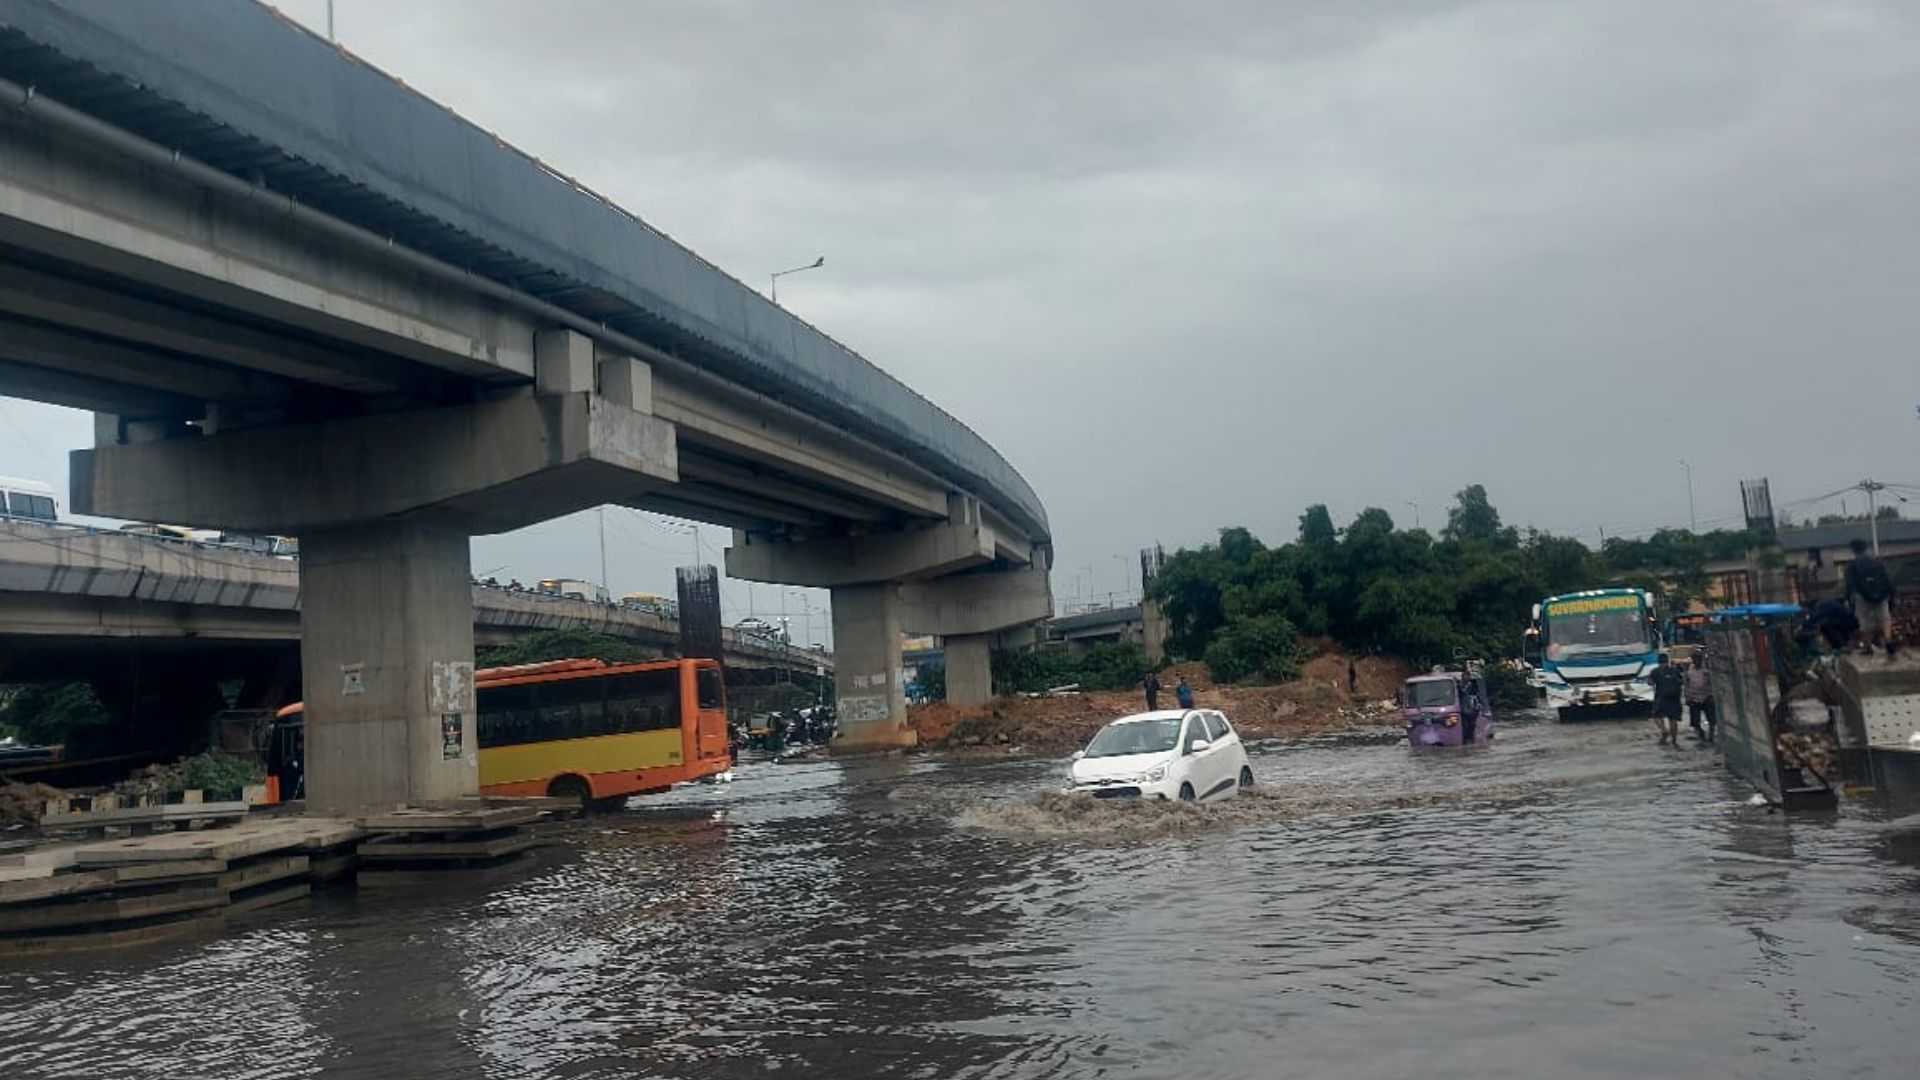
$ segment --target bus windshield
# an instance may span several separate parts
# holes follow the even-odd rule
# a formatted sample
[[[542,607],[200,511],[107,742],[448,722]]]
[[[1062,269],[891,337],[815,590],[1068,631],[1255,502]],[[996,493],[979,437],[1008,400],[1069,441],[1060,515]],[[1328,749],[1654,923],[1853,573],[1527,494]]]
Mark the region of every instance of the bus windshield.
[[[1622,608],[1564,613],[1556,609],[1548,610],[1545,631],[1547,653],[1550,658],[1558,658],[1586,652],[1634,648],[1644,649],[1648,641],[1647,627],[1638,606],[1631,608]]]

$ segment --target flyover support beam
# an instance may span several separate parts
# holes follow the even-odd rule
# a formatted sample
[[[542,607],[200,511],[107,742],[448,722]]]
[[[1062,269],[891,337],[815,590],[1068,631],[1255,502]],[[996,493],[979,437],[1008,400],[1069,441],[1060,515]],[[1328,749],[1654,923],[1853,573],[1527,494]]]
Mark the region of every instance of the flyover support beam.
[[[966,634],[944,638],[944,653],[947,702],[961,706],[978,706],[987,704],[993,697],[991,669],[991,646],[994,636],[986,634]]]
[[[473,634],[468,536],[461,531],[403,523],[370,523],[362,527],[306,533],[302,538],[302,659],[306,729],[308,806],[321,813],[352,813],[370,808],[427,804],[478,794],[478,775],[472,681]]]
[[[726,573],[736,579],[829,588],[883,581],[907,581],[956,573],[993,563],[1005,543],[983,520],[978,503],[962,495],[951,497],[946,521],[918,528],[856,536],[828,537],[805,540],[764,540],[736,530],[734,543],[725,551]]]
[[[1048,575],[1042,566],[1007,571],[959,575],[901,585],[901,599],[906,609],[903,619],[908,632],[946,637],[987,634],[1047,619],[1051,614],[1051,596]]]
[[[147,521],[290,535],[405,515],[419,515],[477,534],[505,531],[601,504],[631,502],[678,479],[676,432],[671,424],[585,391],[551,395],[525,395],[483,403],[362,416],[322,422],[99,447],[72,453],[73,508],[80,513]]]
[[[857,751],[913,746],[917,735],[907,724],[903,680],[901,604],[898,585],[870,584],[833,588],[831,596],[835,657],[835,685],[839,730],[835,748]]]

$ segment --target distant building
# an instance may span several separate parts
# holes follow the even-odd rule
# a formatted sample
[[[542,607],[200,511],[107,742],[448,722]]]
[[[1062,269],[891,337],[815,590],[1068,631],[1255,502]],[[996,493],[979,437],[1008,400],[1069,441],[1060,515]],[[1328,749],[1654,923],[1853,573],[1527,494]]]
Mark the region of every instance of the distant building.
[[[1854,558],[1849,544],[1855,539],[1871,543],[1871,533],[1867,521],[1779,529],[1775,535],[1782,564],[1776,568],[1764,564],[1761,551],[1750,551],[1742,558],[1712,561],[1704,566],[1709,581],[1704,606],[1715,607],[1772,600],[1799,602],[1836,594],[1841,590],[1845,566]],[[1920,520],[1890,519],[1878,522],[1880,551],[1904,592],[1920,588]]]

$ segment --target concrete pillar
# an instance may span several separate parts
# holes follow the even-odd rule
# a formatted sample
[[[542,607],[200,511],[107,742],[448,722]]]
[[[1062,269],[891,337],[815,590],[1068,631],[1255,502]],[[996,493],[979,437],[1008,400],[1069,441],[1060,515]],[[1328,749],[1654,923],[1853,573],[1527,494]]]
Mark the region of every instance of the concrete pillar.
[[[320,813],[345,813],[404,804],[421,805],[478,794],[477,749],[472,687],[473,637],[469,542],[463,531],[378,520],[358,527],[312,532],[301,535],[301,654],[306,723],[308,806]]]
[[[837,708],[839,731],[835,748],[857,750],[912,746],[917,734],[907,726],[901,647],[902,607],[897,584],[869,584],[835,588],[831,591]]]
[[[992,634],[946,636],[943,643],[945,663],[947,700],[952,704],[964,706],[982,706],[992,700],[991,652]]]

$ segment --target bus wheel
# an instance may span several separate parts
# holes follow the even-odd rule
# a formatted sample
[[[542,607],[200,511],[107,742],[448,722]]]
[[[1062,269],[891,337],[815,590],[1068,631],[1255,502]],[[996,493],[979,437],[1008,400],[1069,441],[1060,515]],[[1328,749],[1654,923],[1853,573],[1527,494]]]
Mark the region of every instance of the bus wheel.
[[[1568,708],[1563,707],[1556,709],[1557,718],[1560,723],[1570,723],[1572,710]]]
[[[588,805],[592,812],[605,814],[624,811],[628,803],[628,796],[620,795],[601,799],[594,800]]]
[[[583,812],[593,808],[593,801],[590,788],[582,777],[566,775],[555,778],[549,785],[547,792],[549,797],[565,799],[577,802]]]

